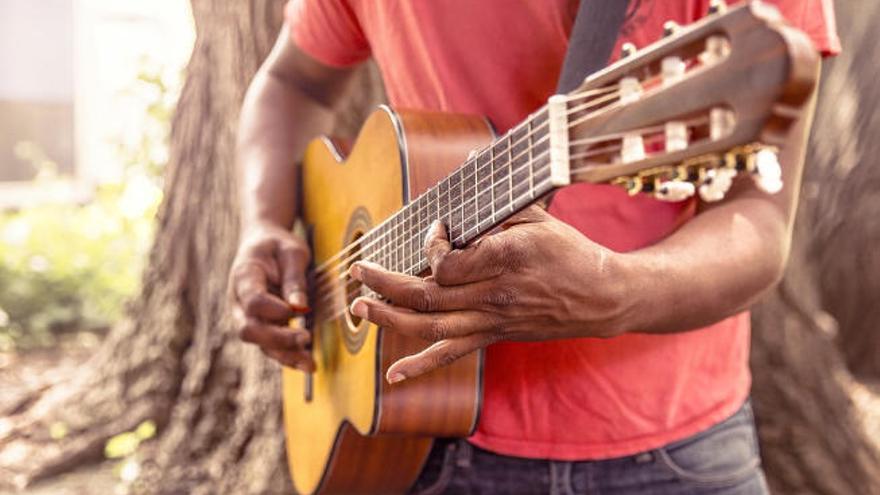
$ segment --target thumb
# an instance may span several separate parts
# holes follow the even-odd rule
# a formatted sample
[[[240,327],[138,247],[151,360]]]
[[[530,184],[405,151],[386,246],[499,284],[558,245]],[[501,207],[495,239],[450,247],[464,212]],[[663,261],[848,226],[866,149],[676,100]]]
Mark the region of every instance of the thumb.
[[[298,242],[289,245],[280,247],[277,257],[281,272],[281,284],[282,294],[287,302],[295,311],[304,313],[309,311],[307,289],[306,274],[310,256],[306,247]]]

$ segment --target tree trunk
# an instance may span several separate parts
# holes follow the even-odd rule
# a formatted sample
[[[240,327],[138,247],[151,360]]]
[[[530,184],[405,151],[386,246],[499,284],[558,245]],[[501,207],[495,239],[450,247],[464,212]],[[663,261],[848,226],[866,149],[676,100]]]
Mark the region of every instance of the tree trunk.
[[[238,225],[232,154],[239,105],[249,80],[270,47],[280,25],[283,0],[191,0],[198,36],[172,129],[171,158],[167,169],[165,200],[141,295],[132,303],[127,320],[117,325],[82,373],[31,400],[17,401],[0,423],[0,484],[21,486],[101,457],[105,440],[150,418],[159,425],[159,439],[148,447],[149,460],[137,484],[141,492],[154,493],[279,493],[291,490],[283,455],[279,369],[253,348],[238,343],[225,316],[226,273],[236,245]],[[863,493],[880,484],[877,454],[866,436],[849,396],[852,380],[832,340],[836,327],[849,364],[864,373],[876,373],[878,350],[875,329],[880,309],[857,303],[878,300],[877,260],[867,241],[877,238],[877,199],[870,199],[879,175],[863,162],[873,117],[872,105],[857,105],[861,96],[874,103],[880,94],[872,86],[874,65],[865,62],[874,50],[849,51],[826,77],[811,152],[812,159],[796,231],[796,243],[785,281],[756,311],[753,350],[754,396],[769,481],[778,493]],[[382,97],[374,67],[364,71],[348,109],[340,117],[339,134],[351,136],[369,108]],[[840,4],[848,37],[876,44],[869,22],[874,16],[849,17],[857,6]],[[49,426],[61,421],[70,432],[61,442],[49,438]],[[874,299],[858,297],[866,290]]]
[[[880,146],[873,136],[880,123],[875,109],[880,100],[880,88],[876,83],[880,70],[870,57],[880,45],[873,21],[880,19],[880,4],[838,1],[837,8],[845,52],[826,64],[811,140],[792,253],[785,278],[776,290],[755,309],[752,352],[753,390],[766,471],[776,493],[819,493],[823,494],[880,493],[880,457],[877,452],[878,439],[867,434],[863,412],[853,406],[852,393],[859,387],[852,375],[876,380],[880,375],[880,309],[880,252],[876,249],[880,242],[880,169],[875,162]]]
[[[238,221],[233,153],[238,112],[247,85],[276,38],[282,19],[283,0],[192,0],[192,8],[198,36],[172,126],[169,163],[166,172],[165,200],[158,217],[158,226],[140,296],[131,304],[127,320],[117,325],[81,375],[57,385],[34,401],[18,401],[0,424],[0,486],[22,487],[82,463],[101,459],[106,440],[149,419],[157,423],[160,434],[138,483],[141,491],[152,493],[289,493],[280,410],[280,369],[252,346],[240,345],[225,314],[227,272],[237,245]],[[383,97],[374,68],[366,67],[348,106],[340,115],[337,134],[351,136],[368,111]],[[50,439],[50,425],[61,422],[70,432],[60,441]]]

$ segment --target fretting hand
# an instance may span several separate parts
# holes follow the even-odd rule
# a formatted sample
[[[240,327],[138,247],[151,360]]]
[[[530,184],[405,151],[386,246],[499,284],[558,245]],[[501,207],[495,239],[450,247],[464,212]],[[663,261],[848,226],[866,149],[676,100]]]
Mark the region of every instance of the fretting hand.
[[[391,383],[414,377],[446,365],[478,349],[501,340],[525,341],[577,337],[609,337],[619,333],[619,317],[626,312],[623,294],[625,284],[615,276],[616,254],[588,239],[572,227],[556,219],[538,207],[531,207],[510,219],[499,233],[487,236],[463,249],[453,249],[442,224],[436,221],[425,239],[425,250],[433,275],[425,279],[388,271],[373,263],[359,262],[352,266],[350,274],[393,304],[366,297],[359,297],[350,305],[353,314],[371,321],[386,330],[424,339],[434,343],[422,352],[399,360],[389,368],[386,378]]]

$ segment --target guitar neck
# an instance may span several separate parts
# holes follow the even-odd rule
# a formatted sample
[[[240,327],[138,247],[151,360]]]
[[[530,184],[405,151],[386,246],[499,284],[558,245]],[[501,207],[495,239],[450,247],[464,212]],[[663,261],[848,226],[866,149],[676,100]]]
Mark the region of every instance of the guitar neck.
[[[428,266],[423,250],[423,242],[432,223],[439,219],[445,225],[453,246],[459,249],[542,197],[555,188],[551,180],[549,127],[547,107],[543,107],[488,146],[475,152],[452,173],[379,225],[366,233],[360,240],[363,259],[375,262],[389,270],[413,275],[423,272]]]

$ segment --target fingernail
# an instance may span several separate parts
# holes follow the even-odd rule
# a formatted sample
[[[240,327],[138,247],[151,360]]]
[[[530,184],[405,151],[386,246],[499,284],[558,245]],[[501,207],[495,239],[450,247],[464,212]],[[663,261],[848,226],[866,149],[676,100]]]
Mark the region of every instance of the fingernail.
[[[394,384],[402,381],[406,379],[406,378],[403,374],[399,373],[393,373],[388,375],[387,380],[389,384]]]
[[[356,316],[362,318],[367,318],[367,306],[365,302],[359,298],[353,301],[350,308],[351,313]]]
[[[349,275],[356,280],[361,281],[362,272],[359,263],[355,263],[350,266],[349,271]]]
[[[297,291],[289,294],[287,299],[289,304],[294,311],[299,312],[307,312],[309,308],[304,292]]]

